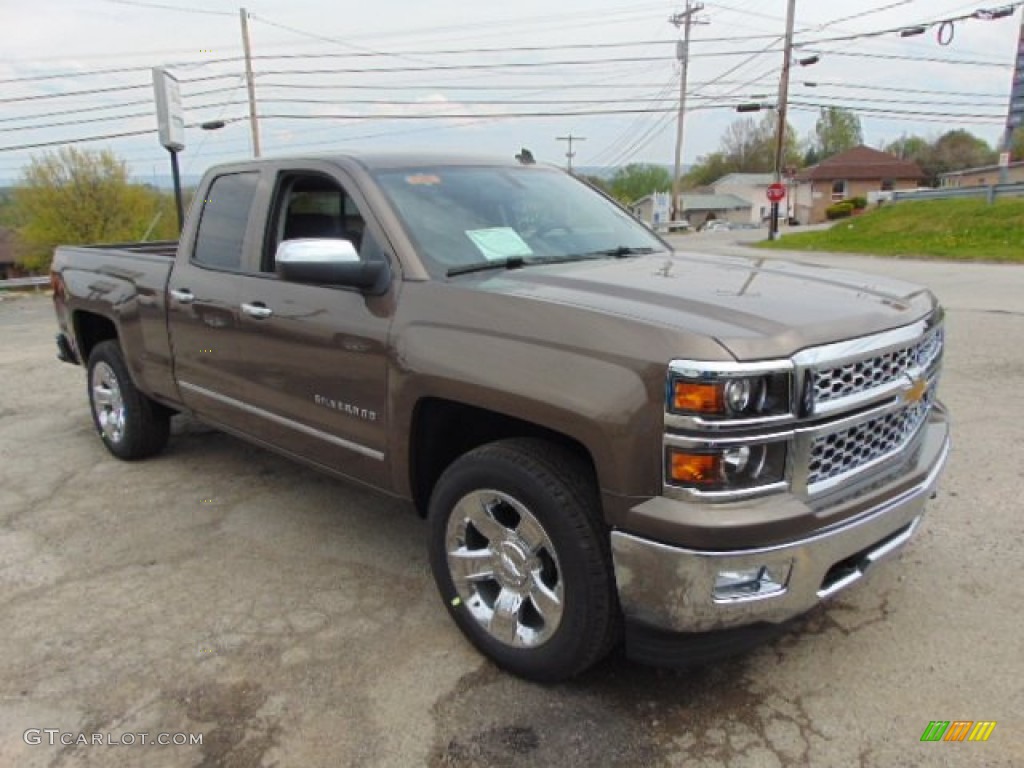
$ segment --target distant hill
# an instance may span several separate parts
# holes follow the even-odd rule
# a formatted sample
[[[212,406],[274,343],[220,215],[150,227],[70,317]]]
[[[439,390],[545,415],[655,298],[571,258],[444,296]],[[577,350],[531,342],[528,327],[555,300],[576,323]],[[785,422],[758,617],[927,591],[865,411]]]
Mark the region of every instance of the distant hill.
[[[580,175],[595,176],[604,179],[610,179],[621,166],[576,166],[573,171]],[[674,169],[673,164],[655,163],[643,163],[641,164],[659,166],[665,168],[671,176]],[[680,172],[684,174],[688,172],[692,166],[683,165]]]

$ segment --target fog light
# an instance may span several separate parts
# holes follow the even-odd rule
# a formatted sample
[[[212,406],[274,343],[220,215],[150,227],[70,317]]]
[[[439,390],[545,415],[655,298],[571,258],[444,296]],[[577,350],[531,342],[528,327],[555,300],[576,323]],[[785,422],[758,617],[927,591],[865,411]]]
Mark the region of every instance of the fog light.
[[[783,593],[786,589],[791,569],[791,563],[755,566],[750,568],[721,570],[716,573],[714,588],[713,599],[723,601],[759,598]]]

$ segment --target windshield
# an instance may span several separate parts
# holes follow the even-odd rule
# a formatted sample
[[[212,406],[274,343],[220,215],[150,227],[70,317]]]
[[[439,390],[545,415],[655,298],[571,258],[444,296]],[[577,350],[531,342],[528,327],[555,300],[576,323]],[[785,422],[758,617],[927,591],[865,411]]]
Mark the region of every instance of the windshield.
[[[461,268],[476,265],[515,265],[665,251],[665,245],[646,228],[584,183],[555,169],[536,167],[454,167],[411,168],[381,171],[374,175],[407,229],[429,271],[436,276],[459,273]]]

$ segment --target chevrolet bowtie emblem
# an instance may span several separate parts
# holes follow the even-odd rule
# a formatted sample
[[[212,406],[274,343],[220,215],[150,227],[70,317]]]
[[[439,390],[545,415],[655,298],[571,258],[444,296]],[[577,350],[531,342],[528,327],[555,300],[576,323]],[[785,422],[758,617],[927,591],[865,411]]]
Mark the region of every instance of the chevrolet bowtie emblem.
[[[909,405],[917,404],[923,400],[927,393],[929,388],[928,383],[924,378],[913,379],[909,388],[904,390],[903,397],[904,402]]]

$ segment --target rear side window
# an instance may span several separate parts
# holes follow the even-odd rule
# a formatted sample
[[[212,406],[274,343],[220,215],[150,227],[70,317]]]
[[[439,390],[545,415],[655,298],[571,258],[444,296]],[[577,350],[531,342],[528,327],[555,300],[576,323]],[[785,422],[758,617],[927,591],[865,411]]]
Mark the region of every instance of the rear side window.
[[[240,271],[243,261],[242,246],[259,177],[257,171],[219,176],[210,187],[203,205],[193,259],[196,263],[216,269]]]

